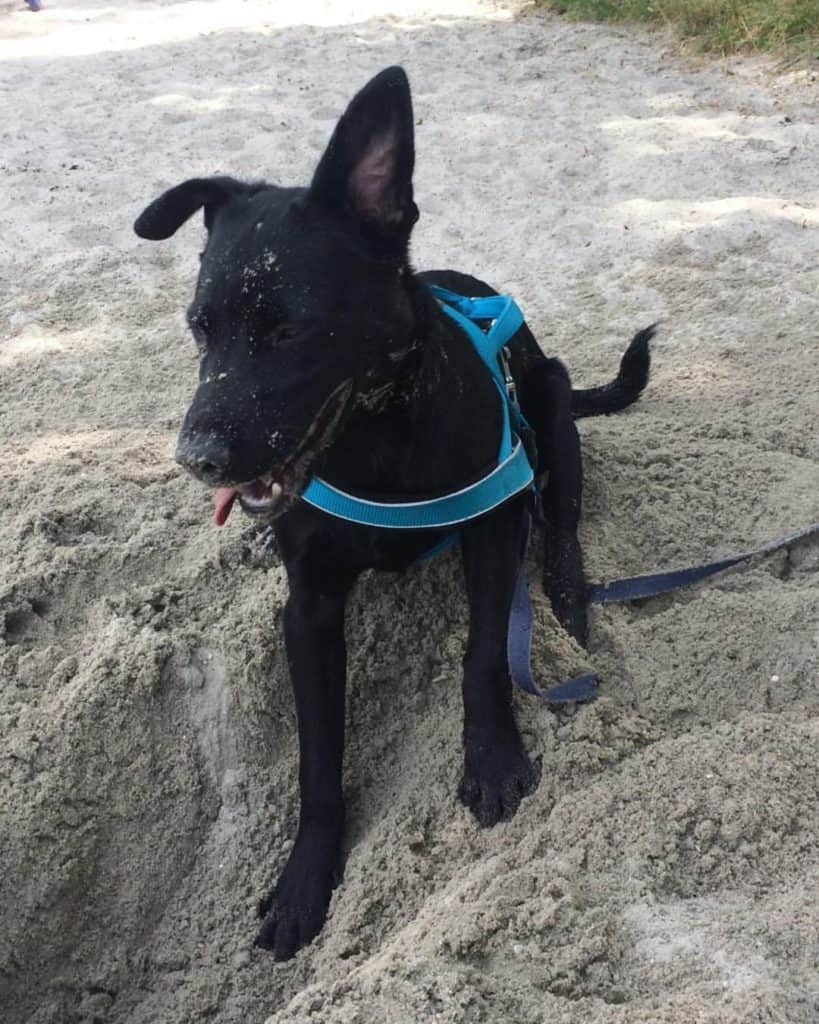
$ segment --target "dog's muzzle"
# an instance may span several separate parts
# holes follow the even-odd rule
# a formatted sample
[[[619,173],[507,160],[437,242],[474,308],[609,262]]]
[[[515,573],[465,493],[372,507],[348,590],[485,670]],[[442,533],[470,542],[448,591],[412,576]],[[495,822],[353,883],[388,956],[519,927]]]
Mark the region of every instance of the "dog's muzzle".
[[[289,456],[275,460],[274,468],[253,479],[234,483],[237,477],[227,445],[221,443],[218,435],[207,432],[192,436],[183,432],[176,453],[176,461],[198,479],[215,488],[215,524],[221,527],[227,520],[237,499],[243,510],[253,516],[272,518],[282,513],[297,500],[307,485],[312,468],[319,456],[333,441],[353,393],[353,380],[346,380],[336,387],[324,401],[298,444]]]

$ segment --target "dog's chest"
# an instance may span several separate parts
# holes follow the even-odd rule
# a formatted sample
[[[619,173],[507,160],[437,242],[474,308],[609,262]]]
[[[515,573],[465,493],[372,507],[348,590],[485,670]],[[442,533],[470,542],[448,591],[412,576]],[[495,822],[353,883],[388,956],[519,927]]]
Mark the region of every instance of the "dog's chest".
[[[454,531],[446,529],[436,530],[398,530],[360,525],[335,518],[300,502],[293,510],[276,522],[276,532],[279,548],[286,563],[303,560],[346,568],[356,574],[368,570],[388,572],[403,572],[436,550]]]

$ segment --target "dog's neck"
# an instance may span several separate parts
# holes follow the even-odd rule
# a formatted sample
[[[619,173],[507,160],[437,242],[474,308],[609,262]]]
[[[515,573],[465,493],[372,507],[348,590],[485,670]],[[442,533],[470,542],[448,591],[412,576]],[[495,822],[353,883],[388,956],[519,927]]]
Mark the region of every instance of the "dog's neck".
[[[496,389],[470,341],[440,307],[425,285],[408,272],[405,277],[415,321],[412,346],[397,366],[382,395],[375,387],[372,402],[359,403],[340,439],[329,450],[320,474],[335,486],[365,495],[421,500],[461,488],[483,476],[496,465],[502,422],[502,409]]]

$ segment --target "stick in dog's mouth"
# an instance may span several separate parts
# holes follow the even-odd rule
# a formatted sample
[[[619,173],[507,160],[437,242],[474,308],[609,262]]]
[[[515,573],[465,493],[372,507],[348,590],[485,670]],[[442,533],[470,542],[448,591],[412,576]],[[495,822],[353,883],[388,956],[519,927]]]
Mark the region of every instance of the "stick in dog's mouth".
[[[248,482],[216,489],[214,521],[219,528],[226,523],[237,497],[244,512],[254,516],[273,517],[282,513],[298,498],[307,483],[310,470],[318,457],[329,444],[346,409],[353,390],[353,381],[347,380],[336,387],[323,404],[292,456],[277,469]]]

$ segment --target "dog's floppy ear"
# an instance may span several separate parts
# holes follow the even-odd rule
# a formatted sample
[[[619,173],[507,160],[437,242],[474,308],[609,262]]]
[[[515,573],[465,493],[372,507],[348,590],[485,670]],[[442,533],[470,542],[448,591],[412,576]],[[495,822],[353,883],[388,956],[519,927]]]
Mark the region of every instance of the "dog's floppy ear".
[[[406,241],[418,214],[413,198],[412,178],[414,163],[414,125],[409,83],[402,67],[389,67],[373,78],[354,98],[341,118],[314,175],[310,190],[310,198],[326,208],[344,210],[386,240]]]
[[[134,230],[142,238],[153,240],[167,239],[200,208],[204,207],[205,224],[209,230],[215,213],[228,198],[245,190],[244,184],[230,177],[211,177],[190,179],[164,193],[151,203],[135,221]]]

